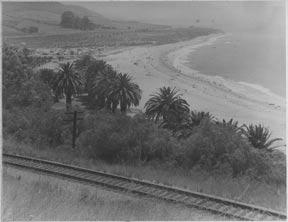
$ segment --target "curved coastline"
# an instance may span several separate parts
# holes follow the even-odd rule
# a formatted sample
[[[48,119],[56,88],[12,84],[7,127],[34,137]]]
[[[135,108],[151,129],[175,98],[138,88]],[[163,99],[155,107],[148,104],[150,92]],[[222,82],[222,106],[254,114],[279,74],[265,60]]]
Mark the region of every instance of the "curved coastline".
[[[242,99],[249,100],[263,105],[272,104],[276,104],[277,107],[281,109],[285,107],[285,99],[282,97],[272,92],[268,89],[260,85],[253,84],[248,82],[240,82],[217,75],[213,76],[204,74],[199,71],[194,69],[187,65],[189,55],[197,50],[203,46],[212,45],[219,39],[223,38],[225,35],[213,35],[208,38],[199,37],[201,41],[189,42],[186,44],[175,48],[167,53],[162,54],[163,60],[162,58],[163,65],[165,65],[175,72],[181,75],[202,81],[207,84],[211,85],[211,86]]]

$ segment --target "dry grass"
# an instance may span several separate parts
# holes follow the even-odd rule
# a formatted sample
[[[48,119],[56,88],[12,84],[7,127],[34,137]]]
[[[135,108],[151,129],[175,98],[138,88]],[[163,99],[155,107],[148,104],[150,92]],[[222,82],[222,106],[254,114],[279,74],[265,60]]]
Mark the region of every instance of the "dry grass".
[[[145,199],[129,195],[125,195],[107,191],[90,186],[74,183],[64,180],[7,167],[5,167],[3,177],[3,194],[2,217],[3,221],[14,220],[102,220],[220,220],[227,219],[222,217],[213,215],[209,213],[185,207],[181,205],[175,205],[152,199]]]
[[[83,158],[72,152],[69,147],[64,146],[53,149],[36,150],[26,145],[16,143],[11,140],[4,141],[4,151],[32,156],[80,166],[87,168],[109,172],[116,174],[134,177],[137,178],[185,188],[192,190],[206,193],[257,205],[280,211],[286,212],[286,186],[280,185],[261,183],[246,177],[232,178],[230,176],[218,175],[212,175],[199,169],[194,169],[190,171],[185,171],[172,167],[162,166],[158,164],[152,165],[139,165],[109,164],[100,160],[95,160]]]

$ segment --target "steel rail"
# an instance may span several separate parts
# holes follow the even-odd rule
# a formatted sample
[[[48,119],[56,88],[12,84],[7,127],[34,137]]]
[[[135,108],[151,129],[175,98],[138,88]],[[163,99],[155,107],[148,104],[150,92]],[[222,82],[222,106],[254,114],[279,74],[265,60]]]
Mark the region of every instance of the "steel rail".
[[[16,155],[6,154],[2,154],[2,160],[3,164],[15,167],[34,171],[87,184],[100,186],[106,188],[123,192],[127,192],[139,195],[142,195],[155,198],[182,204],[199,209],[209,211],[213,213],[241,220],[286,220],[286,216],[284,213],[261,207],[215,196],[170,186],[160,184],[156,184],[148,181],[136,179],[98,171],[91,170],[75,166],[68,165],[52,161]]]

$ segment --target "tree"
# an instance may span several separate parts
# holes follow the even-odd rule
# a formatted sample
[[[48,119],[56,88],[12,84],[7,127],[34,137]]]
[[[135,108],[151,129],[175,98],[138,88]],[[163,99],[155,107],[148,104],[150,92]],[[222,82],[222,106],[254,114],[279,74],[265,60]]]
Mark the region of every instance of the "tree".
[[[79,18],[78,16],[74,18],[74,22],[73,23],[72,28],[77,29],[82,29],[82,22],[81,18]]]
[[[106,65],[104,69],[100,70],[97,70],[96,76],[94,73],[93,80],[94,78],[93,84],[89,86],[89,84],[87,83],[90,88],[89,89],[89,94],[91,99],[95,100],[98,107],[99,108],[103,108],[105,107],[109,110],[113,110],[112,104],[113,104],[111,95],[110,97],[108,96],[111,91],[116,84],[117,74],[115,70],[109,65]],[[90,72],[90,76],[91,78],[91,74]],[[116,109],[117,105],[115,108]]]
[[[166,124],[165,125],[167,128],[172,129],[176,126],[174,125],[177,124],[181,122],[185,116],[189,111],[189,105],[186,100],[182,99],[181,96],[176,89],[172,89],[169,87],[161,87],[159,92],[155,94],[146,102],[145,106],[146,110],[145,112],[148,117],[156,121],[162,120],[162,124]]]
[[[45,68],[40,70],[39,75],[41,81],[49,86],[53,93],[54,98],[54,102],[59,102],[59,98],[61,95],[61,91],[57,88],[55,83],[54,82],[57,77],[57,73],[54,70]]]
[[[141,97],[141,91],[138,85],[132,82],[132,79],[128,74],[124,73],[126,74],[118,73],[116,79],[115,78],[115,83],[110,86],[109,89],[107,97],[112,101],[112,112],[115,112],[116,107],[120,104],[120,110],[123,114],[124,113],[128,110],[126,109],[129,108],[133,105],[138,107]]]
[[[62,13],[60,25],[65,28],[71,28],[85,30],[91,30],[95,28],[95,24],[90,21],[88,17],[89,16],[83,16],[83,18],[77,17],[79,16],[74,15],[74,13],[70,11],[66,11]]]
[[[95,78],[98,74],[100,72],[105,72],[105,68],[106,69],[111,65],[108,65],[105,61],[101,60],[97,60],[92,56],[88,54],[86,54],[79,59],[75,61],[75,66],[76,70],[80,72],[83,79],[85,83],[84,89],[90,94],[92,93],[91,89],[95,80]]]
[[[91,62],[87,68],[85,75],[86,82],[85,89],[87,90],[90,101],[93,101],[95,97],[95,92],[97,91],[98,93],[98,90],[95,91],[95,85],[97,81],[101,81],[104,80],[104,82],[99,89],[103,90],[104,85],[106,88],[107,86],[103,84],[106,83],[106,78],[110,79],[112,80],[116,74],[112,67],[104,61],[102,60],[95,60]],[[102,109],[104,104],[103,102],[103,98],[99,95],[101,94],[97,94],[98,98],[102,98],[97,102],[102,101],[98,104]]]
[[[61,17],[61,20],[60,25],[65,28],[74,28],[75,18],[74,13],[70,11],[64,11]]]
[[[272,151],[274,149],[269,147],[276,141],[283,140],[280,138],[276,138],[269,140],[271,136],[271,133],[268,128],[263,127],[261,124],[257,125],[250,124],[248,127],[246,124],[244,124],[242,129],[242,133],[255,148],[268,151]]]
[[[177,133],[177,137],[180,139],[181,138],[185,138],[189,137],[192,133],[194,127],[198,126],[205,120],[209,122],[212,122],[214,118],[209,112],[205,112],[201,111],[202,112],[195,111],[191,111],[189,114],[185,115],[180,123],[176,125],[175,129],[174,127],[174,132]]]
[[[60,64],[60,67],[59,72],[55,80],[55,87],[60,93],[65,95],[66,99],[66,109],[67,111],[71,109],[72,103],[72,95],[76,94],[79,88],[82,84],[82,82],[78,74],[78,73],[75,72],[73,63],[68,62],[64,64]]]
[[[89,66],[93,64],[92,63],[96,61],[96,59],[92,56],[90,54],[86,54],[84,55],[80,58],[75,61],[75,67],[78,71],[79,70],[86,72]]]
[[[195,111],[191,111],[189,118],[192,126],[196,126],[200,125],[201,122],[205,119],[210,120],[208,121],[212,121],[215,118],[208,112],[202,112],[204,111],[199,112]]]
[[[91,24],[92,24],[88,18],[89,17],[85,16],[81,19],[81,27],[79,27],[83,30],[91,29]]]
[[[241,127],[238,126],[238,121],[233,120],[233,118],[232,118],[228,121],[227,122],[224,118],[222,121],[221,123],[221,121],[217,121],[216,124],[222,127],[230,129],[230,130],[235,132],[236,133],[240,132],[241,131]]]
[[[33,57],[28,59],[29,54],[29,50],[20,50],[19,48],[11,47],[4,43],[2,53],[2,64],[3,94],[3,108],[8,109],[14,107],[22,107],[33,106],[40,107],[46,109],[50,106],[51,99],[51,93],[48,87],[36,78],[33,74]]]

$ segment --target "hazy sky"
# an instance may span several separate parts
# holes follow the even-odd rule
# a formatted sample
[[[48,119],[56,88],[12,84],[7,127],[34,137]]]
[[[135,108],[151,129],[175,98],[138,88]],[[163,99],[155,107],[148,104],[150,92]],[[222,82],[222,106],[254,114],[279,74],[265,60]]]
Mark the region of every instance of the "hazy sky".
[[[215,27],[224,29],[224,31],[237,30],[241,31],[247,29],[258,29],[259,31],[263,30],[279,34],[280,31],[285,29],[284,21],[285,19],[285,12],[284,1],[271,2],[265,1],[246,2],[244,1],[234,2],[229,1],[197,2],[180,2],[182,1],[172,2],[166,1],[158,2],[154,1],[150,2],[137,2],[129,1],[127,2],[113,1],[107,2],[69,2],[69,4],[73,4],[80,5],[95,11],[111,19],[132,20],[160,24],[179,26],[188,26],[193,25]],[[199,19],[200,23],[196,23],[197,19]]]

